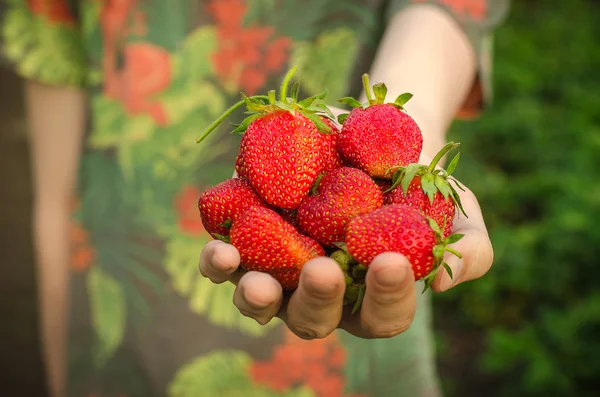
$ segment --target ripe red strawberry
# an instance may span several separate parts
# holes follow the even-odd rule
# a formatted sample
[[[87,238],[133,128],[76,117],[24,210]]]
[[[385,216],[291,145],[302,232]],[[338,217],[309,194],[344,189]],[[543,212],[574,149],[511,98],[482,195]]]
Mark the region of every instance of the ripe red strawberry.
[[[436,169],[437,164],[444,155],[459,145],[451,142],[443,147],[428,166],[417,164],[412,164],[407,167],[399,167],[393,175],[393,184],[384,194],[385,204],[405,204],[418,209],[425,215],[436,221],[442,228],[444,237],[449,236],[452,230],[452,225],[457,206],[466,217],[460,200],[460,196],[451,184],[450,180],[454,181],[460,189],[461,188],[455,180],[448,177],[456,168],[460,154],[457,154],[449,164],[447,171],[440,169]]]
[[[404,111],[403,106],[413,95],[407,93],[399,96],[394,103],[384,103],[387,89],[384,84],[373,85],[374,99],[369,86],[368,77],[365,73],[362,78],[369,102],[364,105],[353,98],[343,98],[339,101],[351,106],[353,110],[348,114],[341,115],[338,120],[343,124],[338,141],[338,148],[344,159],[353,166],[359,168],[375,178],[391,179],[388,169],[394,166],[404,166],[418,161],[422,150],[423,140],[421,132],[415,121]]]
[[[263,199],[268,203],[281,208],[291,209],[297,208],[308,193],[325,166],[325,160],[328,148],[323,145],[323,138],[314,123],[300,113],[293,115],[287,111],[280,110],[263,116],[249,125],[244,136],[242,149],[244,170],[251,184]]]
[[[218,184],[204,192],[199,199],[198,204],[200,215],[204,228],[216,239],[226,240],[232,222],[236,220],[244,211],[253,206],[268,206],[256,193],[245,179],[241,178],[233,178]]]
[[[270,91],[268,96],[243,97],[243,100],[236,104],[210,126],[197,141],[201,141],[220,123],[237,108],[246,105],[249,115],[232,133],[244,133],[236,166],[238,173],[248,178],[250,184],[267,203],[280,208],[291,209],[297,208],[308,193],[321,172],[335,162],[332,153],[333,138],[326,139],[322,135],[333,132],[331,128],[322,118],[334,116],[323,101],[324,94],[310,97],[298,102],[298,83],[292,90],[292,97],[287,97],[287,88],[295,68],[286,75],[281,87],[279,101],[276,97],[275,91]]]
[[[344,166],[343,160],[338,151],[339,129],[332,121],[326,118],[322,117],[322,119],[331,129],[332,133],[326,134],[320,134],[321,138],[324,142],[323,141],[323,145],[327,147],[325,154],[325,162],[323,170],[328,171],[338,168],[340,168]]]
[[[265,272],[270,274],[279,281],[284,289],[291,290],[297,287],[300,273],[304,263],[315,257],[325,255],[323,248],[315,241],[308,237],[301,234],[273,210],[259,206],[255,206],[244,212],[233,224],[230,235],[231,244],[237,248],[240,254],[242,266],[247,270]]]
[[[298,209],[297,216],[298,223],[303,231],[324,245],[331,247],[336,243],[343,242],[346,225],[353,217],[367,213],[383,206],[383,196],[381,190],[369,176],[357,168],[343,167],[328,172],[318,184],[313,195],[305,199]]]
[[[443,259],[445,251],[449,251],[460,257],[459,253],[447,246],[459,240],[464,236],[458,234],[452,235],[444,239],[438,224],[426,217],[413,207],[397,204],[392,204],[355,218],[348,225],[345,240],[349,254],[360,263],[368,267],[376,256],[385,252],[398,252],[404,255],[412,265],[412,269],[416,280],[424,279],[427,289],[435,277],[437,272],[441,266],[445,267],[452,277],[452,272]]]
[[[243,159],[243,153],[240,149],[236,158],[235,169],[237,176],[241,178],[242,177],[247,177],[247,174]],[[243,137],[242,140],[243,142]]]

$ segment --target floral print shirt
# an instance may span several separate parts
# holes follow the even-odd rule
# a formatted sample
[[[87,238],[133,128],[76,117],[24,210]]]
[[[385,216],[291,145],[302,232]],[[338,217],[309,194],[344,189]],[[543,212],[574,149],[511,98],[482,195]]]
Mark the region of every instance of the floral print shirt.
[[[265,327],[240,315],[231,302],[233,285],[215,285],[198,275],[197,262],[202,244],[210,240],[198,216],[197,199],[202,190],[231,176],[239,140],[224,132],[212,134],[209,144],[197,145],[193,142],[201,130],[239,98],[239,91],[252,95],[276,86],[289,65],[297,66],[307,96],[328,88],[331,98],[360,94],[360,75],[368,70],[387,20],[401,9],[415,3],[430,3],[447,11],[463,28],[480,57],[479,80],[460,114],[473,115],[488,97],[489,35],[506,12],[507,0],[11,0],[2,9],[2,58],[23,77],[54,85],[85,88],[89,93],[90,120],[80,171],[78,195],[74,201],[71,236],[72,303],[69,343],[69,397],[432,397],[441,395],[436,375],[428,294],[420,297],[418,312],[410,331],[389,340],[361,340],[338,331],[324,340],[303,341],[290,334],[277,319]]]

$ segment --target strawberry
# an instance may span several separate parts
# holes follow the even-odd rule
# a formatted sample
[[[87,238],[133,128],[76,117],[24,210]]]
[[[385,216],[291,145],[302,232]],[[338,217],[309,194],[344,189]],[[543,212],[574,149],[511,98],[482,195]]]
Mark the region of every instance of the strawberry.
[[[244,212],[233,224],[230,235],[231,244],[237,248],[240,254],[242,266],[246,270],[270,273],[282,286],[286,290],[292,290],[297,287],[300,273],[305,262],[315,257],[325,255],[323,248],[314,240],[301,234],[273,210],[259,206],[254,206]]]
[[[430,218],[429,219],[414,208],[406,205],[392,204],[352,219],[347,226],[345,241],[349,255],[367,268],[376,256],[385,252],[398,252],[405,256],[411,264],[415,280],[425,280],[425,289],[427,289],[433,281],[440,267],[444,266],[452,277],[452,271],[444,261],[444,252],[448,251],[460,257],[460,253],[447,246],[460,240],[464,236],[456,233],[444,239],[438,224]]]
[[[344,165],[343,160],[338,151],[339,129],[332,121],[327,118],[323,117],[321,119],[328,125],[332,132],[333,133],[327,134],[320,134],[323,141],[323,145],[327,147],[325,158],[324,171],[329,171],[334,169],[343,167]]]
[[[455,216],[456,206],[466,216],[460,200],[460,196],[449,181],[452,180],[458,187],[462,189],[456,180],[449,177],[456,168],[460,155],[458,153],[449,164],[447,171],[435,168],[441,158],[451,150],[459,146],[455,142],[450,142],[442,148],[428,166],[414,163],[404,167],[393,167],[397,170],[393,173],[393,184],[385,191],[384,198],[386,204],[405,204],[418,209],[425,215],[437,222],[442,228],[444,237],[450,236],[452,228],[452,222]]]
[[[289,71],[281,84],[280,97],[278,101],[275,91],[269,91],[268,96],[245,97],[242,93],[243,99],[227,111],[204,132],[197,141],[200,142],[228,116],[241,106],[246,105],[249,114],[232,133],[244,133],[236,165],[239,174],[247,177],[251,185],[268,204],[284,209],[295,209],[308,194],[319,174],[334,163],[332,152],[333,138],[326,139],[322,135],[334,132],[330,126],[323,118],[334,118],[323,100],[325,93],[298,101],[299,84],[294,85],[291,98],[287,96],[287,87],[295,69]]]
[[[245,166],[244,168],[243,152],[239,150],[237,157],[236,156],[235,170],[238,177],[247,177],[247,174]],[[243,137],[242,140],[243,142]]]
[[[341,98],[341,102],[354,108],[349,114],[343,114],[338,117],[338,121],[343,124],[338,140],[338,149],[347,163],[364,171],[373,177],[391,179],[391,175],[387,171],[394,166],[405,166],[411,163],[417,162],[420,156],[423,144],[422,134],[417,124],[404,110],[403,105],[413,96],[408,93],[400,95],[394,103],[385,103],[385,97],[388,91],[384,83],[373,85],[374,99],[369,86],[368,75],[364,74],[363,83],[369,103],[362,104],[353,98]]]
[[[382,192],[369,176],[357,168],[343,167],[328,172],[316,185],[315,194],[305,199],[298,209],[297,218],[300,228],[310,236],[324,245],[331,247],[336,243],[343,242],[346,225],[353,217],[367,213],[383,206],[383,197]]]
[[[238,217],[246,210],[253,206],[265,206],[267,205],[256,193],[249,184],[247,180],[242,178],[233,178],[222,182],[204,192],[199,199],[198,204],[200,215],[204,227],[214,238],[227,241],[231,224]]]
[[[294,115],[287,111],[282,110],[267,114],[256,120],[248,127],[244,136],[243,157],[244,171],[253,187],[266,202],[280,208],[293,209],[299,206],[301,202],[308,194],[312,186],[325,166],[326,147],[322,143],[323,141],[317,128],[312,122],[300,113]]]

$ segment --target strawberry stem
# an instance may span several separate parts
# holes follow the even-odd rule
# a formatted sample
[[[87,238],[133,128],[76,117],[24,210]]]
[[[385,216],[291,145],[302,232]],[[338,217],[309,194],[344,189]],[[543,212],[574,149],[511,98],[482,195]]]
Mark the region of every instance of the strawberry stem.
[[[457,251],[452,248],[448,247],[445,247],[445,251],[447,251],[462,259],[462,255]]]
[[[433,159],[429,166],[427,170],[429,172],[427,173],[432,173],[435,169],[435,168],[444,155],[445,155],[450,151],[454,149],[459,146],[459,144],[454,142],[449,142],[439,151]]]
[[[373,96],[371,90],[369,81],[369,77],[367,73],[366,73],[362,75],[363,84],[367,98],[370,104],[373,100]]]
[[[269,92],[268,90],[268,95],[270,105],[271,104],[275,104],[276,100],[276,94],[275,90],[270,90]]]
[[[220,123],[222,122],[234,112],[245,104],[246,104],[246,100],[242,99],[227,110],[216,120],[202,133],[200,137],[196,139],[196,143],[202,142],[213,130],[217,128]],[[268,96],[261,95],[257,95],[250,98],[271,100]]]
[[[362,305],[364,298],[366,290],[366,284],[365,286],[364,284],[360,286],[357,300],[351,312],[352,315],[359,311]]]
[[[289,83],[292,77],[297,70],[297,67],[294,66],[292,69],[290,69],[284,77],[281,85],[280,92],[280,101],[282,102],[286,102],[287,98],[287,94]]]

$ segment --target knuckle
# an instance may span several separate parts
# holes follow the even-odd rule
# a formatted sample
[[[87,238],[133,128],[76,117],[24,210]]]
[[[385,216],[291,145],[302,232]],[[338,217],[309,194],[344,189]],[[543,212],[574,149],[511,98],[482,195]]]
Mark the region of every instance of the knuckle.
[[[293,333],[302,339],[308,340],[319,339],[323,339],[330,335],[332,331],[327,329],[323,327],[312,327],[302,323],[291,323],[287,326]]]
[[[377,287],[371,295],[371,299],[374,305],[380,307],[388,307],[397,306],[401,302],[403,294],[403,290],[390,291],[386,288]]]
[[[339,292],[340,292],[336,285],[332,285],[321,282],[317,280],[306,282],[304,285],[307,294],[313,299],[319,301],[330,301],[336,298]]]
[[[412,322],[412,318],[407,320],[396,322],[389,324],[372,324],[366,323],[364,324],[365,328],[369,335],[373,338],[382,338],[382,339],[394,337],[408,330]]]

